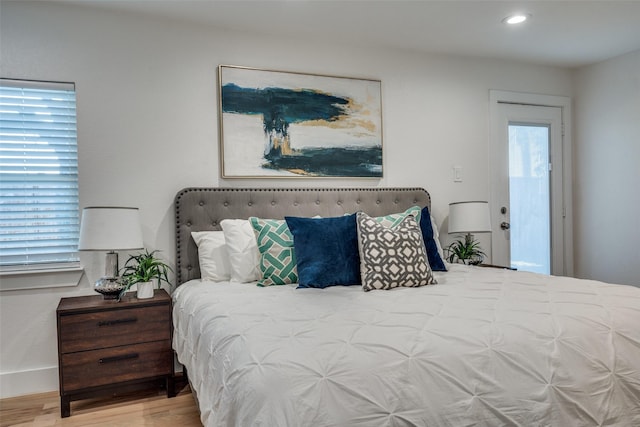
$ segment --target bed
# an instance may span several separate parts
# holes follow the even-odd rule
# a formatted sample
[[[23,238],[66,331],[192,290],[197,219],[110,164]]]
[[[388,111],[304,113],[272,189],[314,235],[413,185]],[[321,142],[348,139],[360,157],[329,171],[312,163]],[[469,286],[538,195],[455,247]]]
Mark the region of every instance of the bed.
[[[173,293],[174,349],[185,368],[205,426],[491,426],[504,425],[537,426],[640,426],[640,288],[502,269],[447,264],[448,271],[431,271],[435,284],[363,292],[363,286],[339,286],[299,289],[295,283],[260,287],[254,281],[202,280],[199,252],[192,233],[220,231],[224,219],[307,217],[342,217],[361,210],[376,218],[418,207],[430,209],[430,195],[421,188],[317,189],[253,189],[187,188],[176,195],[176,281],[179,286]]]

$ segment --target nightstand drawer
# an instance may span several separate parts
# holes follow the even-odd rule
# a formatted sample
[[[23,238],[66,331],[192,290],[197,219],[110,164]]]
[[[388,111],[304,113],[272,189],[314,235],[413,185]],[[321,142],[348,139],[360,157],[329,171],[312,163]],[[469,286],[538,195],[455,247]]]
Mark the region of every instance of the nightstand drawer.
[[[64,391],[69,391],[149,377],[167,375],[172,374],[172,358],[166,356],[171,353],[171,344],[170,340],[154,342],[61,355],[61,365]]]
[[[135,343],[160,340],[170,340],[171,328],[169,311],[165,305],[147,307],[73,314],[60,317],[61,332],[60,341],[60,352],[65,353],[131,344]]]

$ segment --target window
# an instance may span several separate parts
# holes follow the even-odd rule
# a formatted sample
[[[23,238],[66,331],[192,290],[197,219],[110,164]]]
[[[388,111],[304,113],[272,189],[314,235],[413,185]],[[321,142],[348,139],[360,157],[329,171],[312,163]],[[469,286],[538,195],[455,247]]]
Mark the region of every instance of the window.
[[[76,107],[74,83],[55,83],[0,79],[0,271],[33,270],[79,267],[77,248],[79,229]]]
[[[551,275],[551,189],[550,150],[551,136],[549,124],[524,123],[510,123],[508,127],[509,153],[509,186],[510,208],[510,235],[511,267],[521,270]]]

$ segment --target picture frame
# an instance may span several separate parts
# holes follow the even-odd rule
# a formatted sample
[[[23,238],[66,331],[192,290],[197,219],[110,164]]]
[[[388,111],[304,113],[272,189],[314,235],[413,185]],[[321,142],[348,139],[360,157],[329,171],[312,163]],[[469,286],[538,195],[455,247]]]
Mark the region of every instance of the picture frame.
[[[345,77],[297,72],[289,72],[220,64],[218,70],[220,167],[222,178],[383,178],[381,80]]]

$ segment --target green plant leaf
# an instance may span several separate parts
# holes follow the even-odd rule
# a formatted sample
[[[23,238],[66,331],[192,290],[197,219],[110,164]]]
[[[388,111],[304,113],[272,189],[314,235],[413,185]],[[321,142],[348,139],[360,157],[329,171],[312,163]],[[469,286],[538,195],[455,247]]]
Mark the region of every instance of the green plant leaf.
[[[168,274],[172,269],[166,264],[154,255],[160,251],[156,250],[149,252],[146,248],[144,252],[136,255],[130,255],[121,272],[122,279],[126,286],[125,291],[133,285],[137,283],[146,282],[156,279],[159,287],[163,281],[170,285]]]
[[[445,249],[447,260],[452,263],[459,261],[461,261],[466,264],[470,263],[472,264],[481,263],[486,255],[481,249],[480,244],[468,234],[464,236],[464,240],[458,240],[452,243]]]

